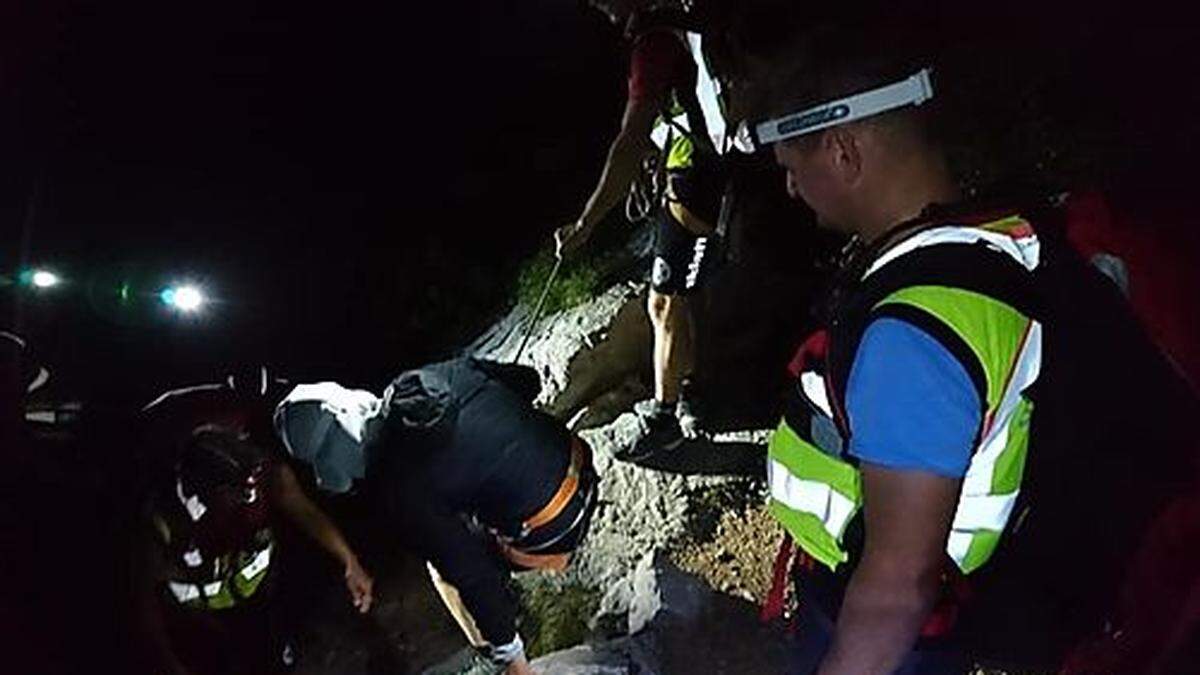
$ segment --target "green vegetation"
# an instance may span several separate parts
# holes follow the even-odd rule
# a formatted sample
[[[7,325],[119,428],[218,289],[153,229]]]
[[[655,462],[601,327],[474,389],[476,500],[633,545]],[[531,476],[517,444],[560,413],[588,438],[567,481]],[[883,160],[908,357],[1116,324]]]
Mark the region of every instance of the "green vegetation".
[[[599,292],[602,280],[602,274],[595,258],[587,257],[564,262],[548,294],[543,311],[543,317],[589,300]],[[554,265],[553,251],[544,250],[526,263],[519,272],[517,283],[517,300],[521,304],[532,308],[536,305]]]
[[[518,628],[526,644],[526,650],[531,658],[578,645],[584,642],[591,633],[588,623],[599,607],[600,593],[576,583],[556,583],[551,580],[538,578],[525,580],[520,585],[521,611],[518,617]]]

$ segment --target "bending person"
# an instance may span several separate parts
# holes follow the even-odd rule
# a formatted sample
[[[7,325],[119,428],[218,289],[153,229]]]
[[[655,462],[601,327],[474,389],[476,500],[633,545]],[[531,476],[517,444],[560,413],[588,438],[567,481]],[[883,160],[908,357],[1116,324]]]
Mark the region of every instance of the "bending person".
[[[297,386],[279,406],[274,421],[290,453],[313,467],[318,486],[334,493],[348,492],[358,480],[371,503],[399,528],[409,545],[427,561],[437,591],[469,640],[472,648],[430,672],[530,674],[521,638],[516,631],[516,609],[507,585],[509,572],[534,568],[563,570],[583,537],[596,503],[598,481],[587,445],[551,417],[535,409],[501,367],[472,359],[458,359],[402,373],[379,400],[372,394],[327,383]]]

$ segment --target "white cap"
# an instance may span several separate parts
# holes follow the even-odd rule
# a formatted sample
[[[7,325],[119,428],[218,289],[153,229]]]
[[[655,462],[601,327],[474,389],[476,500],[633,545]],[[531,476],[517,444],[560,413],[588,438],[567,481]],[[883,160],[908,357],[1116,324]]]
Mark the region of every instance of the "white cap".
[[[297,385],[277,407],[274,418],[275,426],[286,448],[291,455],[313,467],[319,487],[334,492],[346,492],[354,479],[363,477],[365,468],[363,445],[368,439],[370,422],[378,416],[382,408],[382,401],[369,391],[347,389],[334,382]]]

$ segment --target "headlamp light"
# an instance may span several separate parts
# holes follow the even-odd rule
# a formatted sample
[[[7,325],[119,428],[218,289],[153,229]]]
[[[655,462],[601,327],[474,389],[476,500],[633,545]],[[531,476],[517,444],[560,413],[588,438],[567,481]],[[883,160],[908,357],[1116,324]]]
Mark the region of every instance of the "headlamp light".
[[[906,79],[874,89],[824,103],[755,125],[754,134],[756,146],[763,146],[858,120],[909,105],[918,106],[933,98],[934,93],[931,78],[931,69],[925,68]]]

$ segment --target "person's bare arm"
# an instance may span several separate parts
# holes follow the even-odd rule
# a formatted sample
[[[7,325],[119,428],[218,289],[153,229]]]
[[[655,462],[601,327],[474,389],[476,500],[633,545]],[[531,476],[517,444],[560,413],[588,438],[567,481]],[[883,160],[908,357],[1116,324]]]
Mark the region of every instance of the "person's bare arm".
[[[611,145],[597,185],[587,202],[581,215],[576,221],[563,227],[556,234],[564,252],[570,252],[582,246],[590,236],[595,226],[623,197],[636,177],[642,160],[653,146],[650,136],[663,96],[627,101],[623,116],[621,129]]]
[[[864,483],[865,545],[862,559],[849,584],[840,614],[833,643],[818,672],[822,675],[881,675],[893,672],[912,648],[924,623],[936,600],[946,559],[944,549],[957,502],[961,481],[921,471],[898,471],[864,462],[862,469]]]
[[[356,556],[339,529],[327,515],[304,494],[293,472],[286,464],[279,463],[273,473],[270,493],[274,506],[292,523],[315,541],[343,566],[346,586],[355,607],[362,613],[369,611],[373,598],[373,578],[362,569]]]

